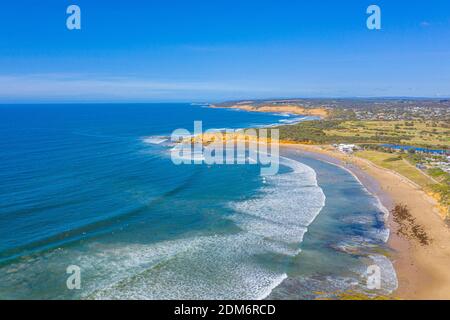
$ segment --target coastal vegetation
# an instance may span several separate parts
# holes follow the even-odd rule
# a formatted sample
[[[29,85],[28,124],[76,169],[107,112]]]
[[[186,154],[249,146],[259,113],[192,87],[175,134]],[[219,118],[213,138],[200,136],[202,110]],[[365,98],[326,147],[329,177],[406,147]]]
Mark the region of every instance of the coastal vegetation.
[[[334,157],[346,164],[354,165],[378,179],[382,188],[387,191],[396,205],[391,212],[391,216],[398,227],[394,231],[412,245],[404,252],[402,246],[393,239],[391,247],[403,253],[396,258],[403,261],[401,268],[396,265],[407,280],[422,274],[434,277],[436,270],[440,270],[440,275],[444,275],[448,260],[442,253],[445,248],[442,244],[448,243],[448,230],[433,212],[436,208],[450,222],[449,208],[450,204],[450,158],[448,158],[450,147],[450,100],[432,99],[291,99],[289,100],[257,101],[246,101],[241,103],[256,107],[269,104],[276,106],[278,110],[267,108],[264,112],[279,112],[278,107],[297,104],[308,109],[320,107],[327,110],[327,116],[317,120],[278,126],[281,142],[312,145],[298,148],[305,150]],[[329,293],[318,293],[318,299],[360,300],[379,299],[396,299],[391,296],[379,296],[364,292],[336,292],[332,297]],[[405,285],[400,277],[398,296],[416,297],[417,293],[404,292]],[[433,282],[435,286],[448,287],[449,277],[440,276]],[[422,190],[438,201],[438,205],[422,197]],[[240,102],[232,102],[234,107]],[[226,108],[232,104],[222,104]],[[430,292],[419,297],[427,297]],[[421,264],[425,259],[427,265]],[[383,251],[382,255],[390,256]],[[408,180],[412,183],[404,183]]]
[[[286,99],[284,100],[262,100],[234,101],[218,104],[212,107],[240,109],[248,111],[285,113],[321,116],[319,120],[304,121],[294,124],[278,126],[281,142],[315,145],[325,145],[348,144],[357,145],[360,150],[354,155],[368,160],[380,167],[393,171],[407,178],[437,200],[440,204],[439,209],[445,217],[450,219],[450,174],[448,170],[448,160],[444,155],[450,151],[450,101],[446,100],[426,99],[412,100],[404,99]],[[429,155],[413,148],[421,148],[429,150],[441,150],[442,155]],[[411,146],[411,149],[394,148],[387,145],[402,146]]]
[[[415,183],[426,192],[437,200],[440,205],[440,210],[445,217],[450,218],[449,210],[450,204],[450,174],[438,168],[433,168],[426,170],[420,170],[415,165],[419,160],[422,155],[407,153],[396,153],[394,154],[386,152],[370,150],[363,150],[355,153],[356,156],[366,159],[379,166],[396,172]]]
[[[418,153],[413,150],[406,151],[398,150],[383,146],[384,144],[405,145],[433,149],[450,150],[450,129],[447,121],[347,121],[331,119],[327,120],[306,121],[291,125],[277,127],[280,131],[280,137],[282,141],[306,144],[326,145],[335,144],[357,144],[363,149],[354,155],[368,160],[379,166],[396,172],[414,182],[429,194],[438,200],[440,204],[440,210],[444,216],[450,218],[449,210],[450,202],[450,174],[438,168],[429,167],[420,168],[431,156]]]
[[[393,144],[406,144],[420,147],[444,149],[450,148],[450,129],[445,121],[431,121],[427,122],[419,121],[366,121],[319,120],[315,121],[306,121],[298,123],[294,125],[279,126],[281,139],[288,141],[312,144],[356,143]]]
[[[384,152],[368,150],[364,150],[355,153],[356,156],[366,159],[379,166],[397,172],[420,186],[425,188],[434,183],[432,179],[424,173],[418,169],[407,160],[405,155],[401,154],[393,154]]]
[[[310,115],[313,110],[322,110],[316,115],[336,120],[359,121],[441,121],[449,123],[450,119],[450,100],[446,99],[419,99],[397,98],[361,98],[329,99],[314,98],[312,99],[282,99],[260,100],[232,101],[224,102],[216,104],[211,107],[229,108],[240,109],[249,111],[268,112],[297,113],[301,109],[304,115]],[[294,110],[291,112],[287,109]],[[323,111],[327,114],[324,116]]]

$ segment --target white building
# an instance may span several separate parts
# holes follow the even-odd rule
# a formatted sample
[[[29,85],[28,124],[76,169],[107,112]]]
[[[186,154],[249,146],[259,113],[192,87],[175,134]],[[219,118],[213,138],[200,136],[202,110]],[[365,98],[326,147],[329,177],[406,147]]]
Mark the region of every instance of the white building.
[[[347,153],[352,153],[359,148],[356,145],[352,144],[339,144],[337,147],[337,148],[340,152]]]

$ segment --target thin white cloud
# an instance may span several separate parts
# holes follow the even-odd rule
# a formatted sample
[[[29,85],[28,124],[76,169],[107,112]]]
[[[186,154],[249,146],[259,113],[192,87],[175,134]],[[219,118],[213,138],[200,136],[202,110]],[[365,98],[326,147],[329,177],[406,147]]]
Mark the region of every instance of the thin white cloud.
[[[96,99],[107,100],[123,99],[136,100],[142,100],[160,98],[168,98],[172,97],[179,98],[184,95],[218,93],[240,92],[244,91],[243,87],[234,85],[212,83],[208,82],[168,81],[159,81],[123,76],[107,76],[91,75],[69,74],[32,74],[28,75],[0,75],[0,99],[5,100],[27,100],[34,99],[57,100],[62,98],[70,100]],[[248,88],[244,89],[254,91],[254,89]]]
[[[422,91],[421,96],[435,96],[439,89],[444,93],[447,88],[437,88],[433,86],[411,89],[404,87],[399,87],[394,83],[386,83],[382,86],[375,82],[360,83],[357,87],[351,82],[340,81],[329,77],[313,79],[300,76],[292,81],[287,81],[283,79],[274,83],[272,78],[260,77],[255,81],[246,82],[238,79],[233,79],[217,81],[192,81],[156,80],[127,76],[110,76],[94,74],[80,74],[51,73],[47,74],[0,75],[0,103],[43,102],[127,102],[212,100],[211,101],[234,99],[288,97],[313,97],[382,96],[413,96]]]

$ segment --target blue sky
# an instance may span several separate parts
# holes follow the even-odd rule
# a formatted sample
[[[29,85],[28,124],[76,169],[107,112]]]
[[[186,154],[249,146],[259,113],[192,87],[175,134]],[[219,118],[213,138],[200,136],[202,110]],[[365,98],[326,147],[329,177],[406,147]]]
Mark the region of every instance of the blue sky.
[[[152,101],[217,101],[231,99],[282,97],[418,96],[439,97],[450,97],[450,0],[390,0],[386,1],[344,0],[315,1],[285,0],[219,0],[209,1],[187,0],[129,1],[119,0],[50,0],[32,1],[16,0],[1,3],[0,12],[0,102]],[[372,4],[380,5],[382,12],[382,31],[371,31],[366,28],[366,8]],[[81,9],[81,30],[69,31],[66,27],[66,7],[76,3]]]

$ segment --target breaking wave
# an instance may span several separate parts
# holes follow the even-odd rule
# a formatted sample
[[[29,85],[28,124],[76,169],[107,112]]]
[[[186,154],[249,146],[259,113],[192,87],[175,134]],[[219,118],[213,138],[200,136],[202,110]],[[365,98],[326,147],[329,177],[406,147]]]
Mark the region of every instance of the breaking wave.
[[[259,261],[263,257],[294,256],[301,252],[299,248],[308,227],[319,213],[325,203],[325,195],[317,184],[314,170],[299,162],[281,157],[280,165],[288,168],[288,172],[269,177],[264,177],[265,181],[256,197],[250,199],[229,204],[236,212],[230,217],[242,230],[234,234],[211,236],[201,236],[158,243],[151,245],[136,245],[103,249],[98,254],[83,258],[79,263],[84,266],[105,265],[110,273],[103,286],[98,280],[86,298],[95,299],[264,299],[270,292],[287,278],[285,271],[277,264],[272,265]],[[111,276],[114,280],[111,286]]]

